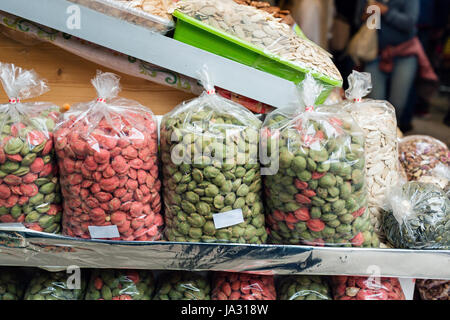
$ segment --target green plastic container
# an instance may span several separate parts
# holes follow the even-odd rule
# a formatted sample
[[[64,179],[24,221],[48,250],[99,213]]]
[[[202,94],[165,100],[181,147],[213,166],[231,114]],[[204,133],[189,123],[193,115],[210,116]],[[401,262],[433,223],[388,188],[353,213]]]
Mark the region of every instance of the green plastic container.
[[[177,19],[175,31],[174,35],[174,39],[240,63],[277,76],[293,82],[297,84],[304,80],[305,73],[310,71],[292,63],[284,61],[247,42],[208,25],[176,10],[173,14]],[[322,82],[326,86],[316,103],[320,104],[324,102],[334,87],[342,87],[342,81],[330,78],[318,73],[311,72],[314,78]]]

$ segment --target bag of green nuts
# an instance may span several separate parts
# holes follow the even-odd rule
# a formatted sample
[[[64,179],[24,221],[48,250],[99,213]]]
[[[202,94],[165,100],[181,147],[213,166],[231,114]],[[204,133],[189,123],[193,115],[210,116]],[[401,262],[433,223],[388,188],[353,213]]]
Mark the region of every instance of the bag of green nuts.
[[[407,183],[391,188],[388,193],[387,198],[387,209],[383,215],[382,226],[387,239],[394,247],[408,249],[443,249],[448,250],[450,247],[450,200],[442,189],[435,185],[430,183],[412,182]]]
[[[155,287],[155,282],[153,273],[151,271],[141,270],[99,270],[97,269],[92,272],[86,295],[85,300],[151,300]]]
[[[22,223],[30,229],[51,233],[59,233],[62,213],[60,189],[58,181],[53,144],[53,129],[59,114],[59,108],[53,104],[36,102],[30,103],[24,103],[20,100],[37,97],[49,90],[46,84],[33,70],[25,70],[12,64],[0,63],[0,79],[9,98],[9,103],[0,105],[0,223]]]
[[[0,301],[5,300],[21,300],[23,296],[24,290],[24,283],[23,278],[20,273],[17,269],[1,268],[0,271]]]
[[[299,89],[300,98],[306,108],[304,112],[299,112],[299,108],[277,110],[268,115],[263,125],[261,136],[261,161],[265,166],[263,173],[265,181],[266,206],[266,222],[269,228],[271,242],[279,244],[303,244],[321,246],[379,247],[379,240],[373,229],[367,207],[367,191],[364,173],[365,168],[364,135],[350,114],[336,107],[328,106],[314,107],[314,102],[323,88],[308,74]]]
[[[81,300],[83,299],[86,286],[86,282],[85,271],[82,270],[80,273],[68,273],[64,271],[58,272],[51,272],[40,270],[37,273],[33,274],[33,277],[26,291],[24,300]]]
[[[211,288],[209,279],[205,276],[199,273],[189,272],[174,271],[162,274],[158,280],[159,284],[155,296],[153,300],[210,300]]]
[[[293,276],[283,277],[280,282],[278,293],[279,300],[332,300],[331,291],[327,281],[324,277],[318,276],[304,276]]]
[[[169,241],[194,242],[225,242],[258,244],[265,243],[267,236],[261,195],[262,183],[258,158],[258,132],[261,126],[261,121],[244,107],[215,94],[214,87],[205,74],[203,83],[207,91],[197,98],[180,105],[163,117],[161,125],[161,152],[163,167],[163,182],[166,226],[165,235]]]

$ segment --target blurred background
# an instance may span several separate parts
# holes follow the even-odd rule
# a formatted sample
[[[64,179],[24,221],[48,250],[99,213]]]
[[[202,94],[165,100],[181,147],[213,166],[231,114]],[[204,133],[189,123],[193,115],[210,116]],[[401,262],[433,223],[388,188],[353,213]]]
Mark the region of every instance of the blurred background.
[[[282,10],[289,10],[293,21],[299,25],[307,37],[332,53],[336,64],[345,80],[353,68],[354,70],[371,72],[373,85],[372,98],[389,100],[396,108],[399,126],[402,132],[409,134],[425,134],[433,136],[449,144],[450,136],[450,0],[381,0],[377,1],[365,0],[272,0],[270,5],[277,6]],[[348,46],[367,19],[366,9],[369,4],[377,6],[381,15],[381,27],[378,31],[378,57],[373,61],[355,62],[348,53]],[[384,64],[387,57],[391,57],[390,69]]]

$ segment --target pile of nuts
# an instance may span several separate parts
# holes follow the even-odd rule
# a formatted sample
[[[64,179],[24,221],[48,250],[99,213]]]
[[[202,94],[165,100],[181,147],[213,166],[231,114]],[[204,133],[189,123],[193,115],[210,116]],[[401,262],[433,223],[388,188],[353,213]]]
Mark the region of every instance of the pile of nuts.
[[[205,23],[210,26],[237,37],[281,59],[317,73],[324,75],[335,80],[342,80],[340,73],[332,61],[328,53],[310,41],[300,38],[287,24],[281,23],[279,19],[268,13],[251,6],[244,5],[240,5],[232,1],[206,0],[185,0],[177,2],[176,9],[183,13]]]
[[[22,279],[17,272],[12,269],[11,270],[5,269],[1,269],[0,276],[0,301],[5,300],[11,301],[12,300],[21,300],[23,296],[24,291],[24,287]]]
[[[446,280],[432,280],[430,279],[426,280],[418,279],[416,282],[416,286],[418,289],[420,296],[421,300],[450,300],[450,281]]]
[[[276,300],[276,293],[273,276],[268,276],[251,274],[237,273],[230,273],[220,272],[216,274],[214,281],[212,296],[212,300]]]
[[[446,145],[442,142],[434,138],[427,136],[420,136],[416,135],[414,136],[408,136],[402,139],[399,144],[399,159],[407,175],[408,181],[413,181],[417,180],[422,176],[428,176],[432,175],[432,171],[437,165],[441,163],[446,166],[450,166],[450,153]]]
[[[233,0],[237,3],[241,5],[245,5],[252,6],[256,8],[264,11],[268,13],[273,15],[276,19],[277,18],[281,19],[281,22],[286,24],[290,26],[294,26],[295,22],[293,18],[290,14],[290,10],[281,10],[281,8],[276,6],[271,6],[269,2],[264,1],[242,0]]]

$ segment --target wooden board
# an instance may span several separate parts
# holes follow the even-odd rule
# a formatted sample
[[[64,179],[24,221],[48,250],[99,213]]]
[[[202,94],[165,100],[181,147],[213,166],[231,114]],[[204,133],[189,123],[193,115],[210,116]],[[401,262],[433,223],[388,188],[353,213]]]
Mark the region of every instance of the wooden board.
[[[33,69],[42,77],[48,80],[48,84],[51,90],[44,95],[34,100],[47,101],[60,105],[67,103],[71,104],[93,100],[96,96],[95,90],[89,81],[95,76],[97,70],[114,72],[120,75],[122,89],[120,96],[126,98],[133,99],[150,108],[155,114],[162,115],[166,113],[183,101],[195,97],[191,94],[187,93],[142,79],[122,74],[88,61],[48,43],[40,43],[30,46],[11,40],[0,33],[0,62],[13,63],[25,69]],[[1,87],[0,92],[0,103],[7,101],[7,97]]]

